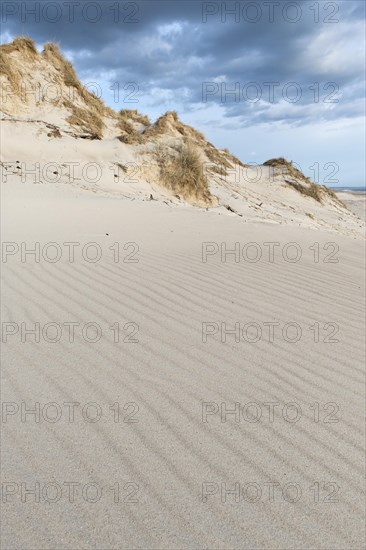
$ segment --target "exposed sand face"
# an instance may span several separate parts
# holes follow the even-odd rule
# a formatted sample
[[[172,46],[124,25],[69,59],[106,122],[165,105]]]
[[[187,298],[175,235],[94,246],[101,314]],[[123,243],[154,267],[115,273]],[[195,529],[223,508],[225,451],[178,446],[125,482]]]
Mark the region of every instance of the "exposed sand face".
[[[2,474],[9,490],[18,491],[3,504],[3,548],[150,548],[154,549],[241,548],[362,548],[365,539],[363,515],[364,443],[364,242],[332,232],[267,223],[245,223],[241,217],[153,202],[119,200],[71,187],[11,183],[2,186],[2,241],[60,244],[63,256],[56,264],[30,257],[23,264],[18,253],[3,263],[3,321],[17,323],[20,331],[3,344],[2,401],[31,408],[38,402],[43,410],[38,424],[30,414],[22,423],[20,409],[3,423]],[[89,343],[76,326],[74,343],[70,343],[66,327],[57,343],[48,343],[42,335],[38,344],[29,334],[21,343],[21,322],[31,329],[38,320],[42,328],[48,322],[98,323],[103,332],[99,342]],[[257,243],[264,256],[257,262],[250,262],[255,250],[251,248],[237,264],[231,254],[224,263],[218,252],[202,260],[202,242],[225,244],[233,250],[235,243]],[[263,332],[256,344],[230,334],[221,342],[220,323],[232,329],[236,323],[257,323]],[[103,256],[96,264],[85,261],[78,250],[90,241],[100,244]],[[286,323],[298,323],[303,334],[297,343],[287,342],[281,332]],[[29,488],[40,482],[40,503],[31,494],[22,502],[21,482]],[[236,401],[242,407],[238,423],[232,414],[222,423],[219,408],[234,409]],[[287,243],[295,242],[303,255],[296,264],[289,261],[295,250],[289,247],[286,261],[282,255]],[[95,407],[80,413],[83,405],[97,402],[103,414],[98,422],[86,421],[96,415]],[[74,263],[68,262],[66,242],[79,242]],[[46,502],[56,495],[46,484],[55,482],[64,490],[57,503]],[[221,500],[222,482],[228,489],[240,488],[240,503],[232,494]],[[280,322],[273,343],[269,342],[266,322]],[[280,243],[271,262],[264,242]],[[70,422],[66,402],[77,402],[74,422]],[[63,413],[57,422],[50,421],[58,411],[43,405],[56,402]],[[69,503],[69,482],[78,483],[74,503]],[[113,342],[115,333],[109,327],[117,321],[120,326],[120,343]],[[103,492],[94,504],[95,491],[85,484],[94,482]],[[202,342],[202,325],[206,321],[206,331],[219,331]],[[108,247],[121,242],[119,263],[114,261],[115,248]],[[310,327],[319,322],[319,343]],[[315,242],[319,243],[319,262],[314,262]],[[269,403],[275,403],[273,422],[269,417]],[[139,250],[132,246],[123,251],[123,243],[136,242]],[[257,423],[249,421],[258,411],[263,415]],[[119,503],[113,502],[117,483],[119,487]],[[117,401],[120,405],[120,420],[115,418]],[[287,338],[295,336],[290,327]],[[213,243],[207,252],[217,250]]]
[[[160,184],[153,143],[141,146],[127,145],[115,138],[106,138],[100,141],[77,138],[64,133],[61,138],[49,137],[50,130],[44,122],[20,119],[1,120],[2,154],[1,176],[10,184],[24,181],[24,185],[41,184],[45,186],[57,180],[59,186],[86,190],[109,197],[128,198],[146,201],[152,196],[155,200],[167,202],[172,205],[192,208],[190,204]],[[325,230],[363,239],[365,235],[365,223],[357,215],[329,197],[321,203],[294,190],[286,182],[286,176],[274,172],[267,166],[245,167],[235,164],[224,177],[209,173],[209,186],[213,199],[211,206],[198,201],[198,206],[212,209],[230,216],[236,215],[249,222],[262,222]],[[166,147],[173,142],[171,136],[162,136],[159,141]],[[211,171],[212,165],[205,160],[204,170]],[[62,111],[58,123],[62,128]],[[37,175],[35,175],[36,163],[38,163]]]

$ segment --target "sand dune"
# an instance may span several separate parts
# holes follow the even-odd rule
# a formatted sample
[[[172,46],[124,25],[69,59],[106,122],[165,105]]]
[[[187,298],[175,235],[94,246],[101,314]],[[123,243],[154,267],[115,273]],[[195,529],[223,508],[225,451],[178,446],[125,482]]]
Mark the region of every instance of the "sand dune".
[[[337,195],[347,207],[350,211],[357,215],[360,219],[366,221],[366,194],[362,193],[338,192]]]
[[[19,252],[3,263],[3,321],[17,324],[20,330],[3,344],[3,402],[10,403],[3,427],[3,482],[13,483],[3,509],[3,548],[11,548],[301,548],[361,548],[364,535],[364,439],[363,420],[364,405],[363,242],[328,232],[261,223],[245,223],[238,217],[192,209],[174,208],[165,204],[112,199],[69,188],[15,184],[3,186],[3,241],[19,243],[58,243],[64,255],[56,264],[42,259],[37,264],[30,255],[23,264]],[[226,243],[228,251],[238,243],[258,243],[264,256],[256,263],[228,255],[225,263],[217,252],[202,262],[202,242]],[[47,342],[41,331],[40,342],[22,333],[21,322],[29,329],[38,321],[43,329],[50,321],[65,329],[57,343]],[[232,333],[222,342],[221,323],[232,329],[236,323],[257,323],[262,329],[262,338],[250,344],[251,331],[237,343]],[[78,250],[90,242],[99,243],[103,258],[94,264],[84,260]],[[296,264],[283,260],[282,251],[288,242],[296,242],[303,255]],[[281,331],[286,323],[298,323],[303,335],[295,344],[285,340]],[[102,336],[95,344],[88,341],[79,328],[93,322],[101,326]],[[38,402],[41,408],[39,424],[29,415],[21,419],[21,401],[30,409]],[[80,242],[73,264],[68,260],[63,242]],[[22,493],[22,482],[29,489],[40,483],[40,502]],[[280,243],[273,262],[267,261],[265,242]],[[115,242],[121,243],[121,258],[139,259],[137,263],[114,262]],[[268,341],[265,322],[280,323],[273,342]],[[240,402],[240,416],[219,417],[222,408],[232,409]],[[330,241],[339,247],[331,263],[322,261],[334,248],[322,249]],[[71,344],[65,325],[76,321],[75,341]],[[217,332],[203,343],[202,322]],[[73,504],[69,502],[68,482],[78,483]],[[103,415],[97,422],[86,421],[98,414],[98,406],[83,408],[88,403],[97,403]],[[120,343],[116,343],[110,325],[120,324]],[[74,423],[67,414],[69,402],[76,402]],[[310,327],[318,322],[320,327],[318,344]],[[314,241],[319,243],[320,262],[314,262]],[[57,407],[44,405],[57,402],[63,415],[54,423]],[[64,489],[57,502],[51,502],[57,487]],[[236,489],[241,495],[227,494],[224,501],[224,489]],[[138,243],[138,252],[134,247],[123,250],[123,243]],[[276,403],[272,422],[267,403]],[[102,490],[98,502],[92,502],[96,488]],[[116,406],[120,403],[120,419],[116,421]],[[118,483],[119,503],[113,502]],[[51,327],[47,337],[55,337]],[[139,342],[123,342],[126,337]]]
[[[73,68],[52,43],[40,54],[31,40],[22,38],[1,46],[1,84],[7,91],[1,117],[2,271],[2,528],[2,547],[8,549],[254,549],[360,549],[364,542],[364,409],[365,395],[364,226],[360,208],[347,207],[328,189],[313,182],[282,157],[254,167],[207,142],[201,133],[181,122],[175,112],[166,113],[153,123],[136,111],[115,112],[83,88]],[[48,101],[42,95],[51,83],[61,92],[61,98]],[[40,92],[22,97],[22,83]],[[76,166],[75,177],[68,177],[70,165]],[[85,171],[91,165],[101,174]]]
[[[282,158],[270,160],[254,166],[246,164],[234,156],[226,149],[219,149],[205,139],[204,135],[181,121],[176,112],[169,111],[153,122],[135,110],[114,111],[83,87],[74,69],[55,44],[46,44],[42,52],[38,52],[31,39],[17,38],[11,43],[0,46],[1,67],[0,81],[3,91],[1,105],[1,126],[2,146],[0,173],[3,182],[49,185],[53,183],[116,198],[130,198],[143,201],[152,199],[184,208],[197,206],[240,217],[244,221],[262,222],[331,231],[356,238],[365,238],[365,223],[360,219],[358,210],[349,209],[326,187],[310,181],[293,163]],[[181,153],[188,147],[195,152],[187,165]]]

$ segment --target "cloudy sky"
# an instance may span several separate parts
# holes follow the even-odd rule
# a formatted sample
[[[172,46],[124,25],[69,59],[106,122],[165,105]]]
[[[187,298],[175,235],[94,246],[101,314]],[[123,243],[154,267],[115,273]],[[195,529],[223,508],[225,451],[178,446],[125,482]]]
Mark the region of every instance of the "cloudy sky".
[[[363,186],[365,182],[364,150],[365,146],[364,100],[365,58],[365,3],[361,0],[329,1],[299,0],[292,2],[277,0],[206,2],[196,0],[134,1],[99,0],[7,1],[2,2],[1,43],[7,42],[17,35],[31,36],[40,48],[47,41],[57,41],[68,59],[72,60],[82,81],[98,92],[114,109],[137,108],[154,119],[167,110],[176,110],[183,121],[204,132],[208,140],[220,147],[227,147],[245,162],[259,163],[277,156],[284,156],[296,162],[307,175],[330,186]]]

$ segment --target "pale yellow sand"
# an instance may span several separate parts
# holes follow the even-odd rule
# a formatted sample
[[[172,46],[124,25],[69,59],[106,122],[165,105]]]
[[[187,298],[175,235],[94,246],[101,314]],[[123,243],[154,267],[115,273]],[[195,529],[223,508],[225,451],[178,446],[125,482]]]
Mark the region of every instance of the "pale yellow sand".
[[[356,214],[361,220],[366,221],[366,194],[342,192],[336,194],[348,208],[352,212]]]
[[[364,242],[331,232],[264,223],[246,223],[238,217],[163,204],[113,199],[76,189],[15,183],[2,186],[3,242],[98,242],[104,255],[99,263],[87,263],[77,253],[75,263],[68,262],[65,254],[59,263],[21,263],[17,254],[3,264],[3,322],[28,323],[98,322],[104,334],[94,345],[83,340],[77,330],[74,344],[65,336],[57,343],[21,341],[18,333],[3,344],[2,401],[31,405],[57,402],[64,413],[58,422],[34,422],[31,416],[21,423],[20,412],[3,422],[2,481],[31,486],[56,482],[65,489],[58,503],[46,502],[42,493],[38,504],[31,495],[22,503],[20,491],[2,505],[2,548],[205,549],[361,548],[364,544],[364,330]],[[273,264],[264,258],[256,263],[229,260],[223,264],[218,253],[201,262],[201,242],[254,243],[277,242],[281,251],[288,242],[296,242],[304,254],[298,263],[285,262],[277,253]],[[236,324],[272,322],[300,324],[304,336],[295,344],[278,337],[272,344],[266,338],[251,344],[228,335],[224,344],[218,334],[202,343],[201,322]],[[226,403],[227,408],[256,402],[263,414],[260,422],[236,421],[232,414],[222,423],[218,413],[202,421],[202,402]],[[104,490],[98,503],[86,502],[78,490],[74,503],[69,502],[64,482],[96,483]],[[263,493],[258,502],[236,501],[232,494],[222,503],[220,496],[222,482],[229,489],[251,483]],[[109,246],[115,243],[138,242],[138,263],[115,263]],[[138,343],[114,343],[110,324],[138,323]],[[297,484],[302,493],[297,503],[286,502],[277,486],[272,503],[266,483]],[[331,242],[339,245],[338,263],[314,263],[314,242],[319,243],[321,260],[334,249],[322,247]],[[87,423],[80,414],[81,406],[91,402],[99,403],[103,414],[99,422]],[[282,417],[283,407],[292,401],[302,407],[299,421],[291,424]],[[324,324],[339,324],[338,343],[325,343]],[[132,402],[138,404],[137,423],[122,422],[128,412],[122,406]],[[68,423],[65,402],[79,402],[74,423]],[[115,424],[110,406],[119,401],[122,420]],[[202,503],[202,484],[208,482],[215,493]],[[321,342],[315,343],[310,326],[319,321]],[[278,403],[273,422],[269,422],[267,402]],[[120,503],[114,503],[111,487],[119,483]],[[136,504],[123,502],[138,487]],[[336,502],[323,502],[336,487]],[[313,500],[317,482],[320,488],[318,503]],[[313,417],[319,403],[319,422]]]

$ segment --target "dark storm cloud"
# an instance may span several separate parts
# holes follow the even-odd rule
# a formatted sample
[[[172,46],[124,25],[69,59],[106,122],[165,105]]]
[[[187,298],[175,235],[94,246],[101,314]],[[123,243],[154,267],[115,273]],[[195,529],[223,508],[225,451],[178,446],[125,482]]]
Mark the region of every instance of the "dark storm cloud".
[[[207,99],[206,105],[221,105],[226,116],[245,126],[260,122],[287,121],[291,124],[306,124],[324,118],[355,117],[362,114],[364,3],[359,1],[317,2],[300,1],[294,2],[239,2],[161,1],[118,2],[106,0],[97,2],[80,1],[72,2],[59,1],[28,2],[4,2],[2,9],[2,30],[4,37],[27,34],[40,44],[56,40],[72,58],[81,77],[122,82],[136,82],[141,90],[160,89],[162,103],[166,94],[172,94],[177,104],[184,103],[186,109]],[[38,10],[39,19],[28,11],[32,8]],[[269,83],[273,83],[274,94],[271,98]],[[236,14],[225,13],[225,5],[227,10],[236,9]],[[203,98],[203,90],[211,90],[211,94]],[[236,89],[236,94],[224,93]],[[298,86],[287,86],[293,81]],[[69,16],[74,12],[74,22]]]

